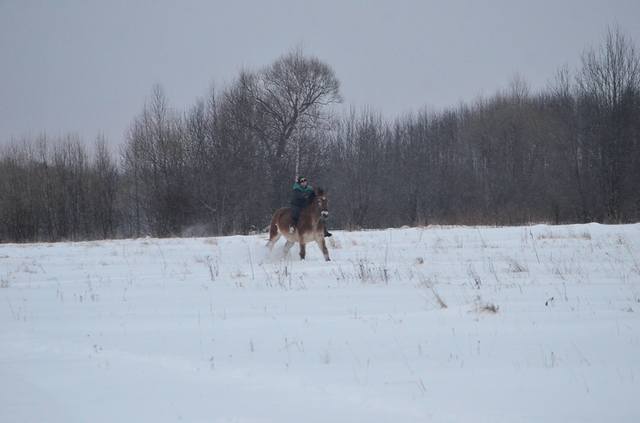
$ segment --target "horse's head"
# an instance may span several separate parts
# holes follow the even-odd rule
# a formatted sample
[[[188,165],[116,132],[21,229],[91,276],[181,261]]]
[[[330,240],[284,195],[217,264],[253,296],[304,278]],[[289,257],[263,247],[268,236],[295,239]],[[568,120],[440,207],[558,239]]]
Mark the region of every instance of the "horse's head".
[[[328,202],[325,191],[321,188],[317,188],[314,190],[315,196],[314,201],[316,201],[319,211],[320,209],[320,214],[322,218],[327,218],[329,214],[328,207]]]

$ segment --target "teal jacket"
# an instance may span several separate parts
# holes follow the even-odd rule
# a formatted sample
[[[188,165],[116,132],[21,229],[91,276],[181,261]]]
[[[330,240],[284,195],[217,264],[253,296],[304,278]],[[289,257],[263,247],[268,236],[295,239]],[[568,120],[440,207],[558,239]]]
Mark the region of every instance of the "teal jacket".
[[[302,208],[308,205],[310,201],[314,195],[314,191],[312,187],[308,185],[306,188],[302,187],[299,183],[295,182],[293,186],[293,190],[291,200],[291,206],[298,207]]]

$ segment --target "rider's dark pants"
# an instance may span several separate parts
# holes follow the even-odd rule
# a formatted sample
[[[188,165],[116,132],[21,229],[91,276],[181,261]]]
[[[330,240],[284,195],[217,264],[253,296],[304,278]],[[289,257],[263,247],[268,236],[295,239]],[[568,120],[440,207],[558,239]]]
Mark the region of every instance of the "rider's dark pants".
[[[292,222],[292,226],[296,227],[301,213],[301,208],[293,205],[291,207]]]

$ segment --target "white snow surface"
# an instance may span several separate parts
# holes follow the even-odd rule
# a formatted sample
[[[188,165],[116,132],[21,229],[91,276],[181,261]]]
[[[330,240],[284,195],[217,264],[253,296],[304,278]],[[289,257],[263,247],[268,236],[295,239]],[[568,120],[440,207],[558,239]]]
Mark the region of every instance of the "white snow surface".
[[[352,232],[337,231],[328,244],[332,262],[325,262],[317,245],[308,245],[306,261],[299,260],[296,245],[285,258],[282,239],[270,253],[264,235],[209,238],[117,240],[73,243],[0,245],[0,422],[513,422],[640,422],[640,225],[585,225],[494,228],[480,227],[431,227]]]

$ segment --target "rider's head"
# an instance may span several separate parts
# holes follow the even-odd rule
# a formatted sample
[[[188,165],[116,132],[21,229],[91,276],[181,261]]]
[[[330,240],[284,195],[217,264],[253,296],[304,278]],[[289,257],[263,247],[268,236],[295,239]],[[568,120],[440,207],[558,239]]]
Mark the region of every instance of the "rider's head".
[[[308,182],[306,177],[299,177],[298,180],[298,182],[301,186],[306,187]]]

